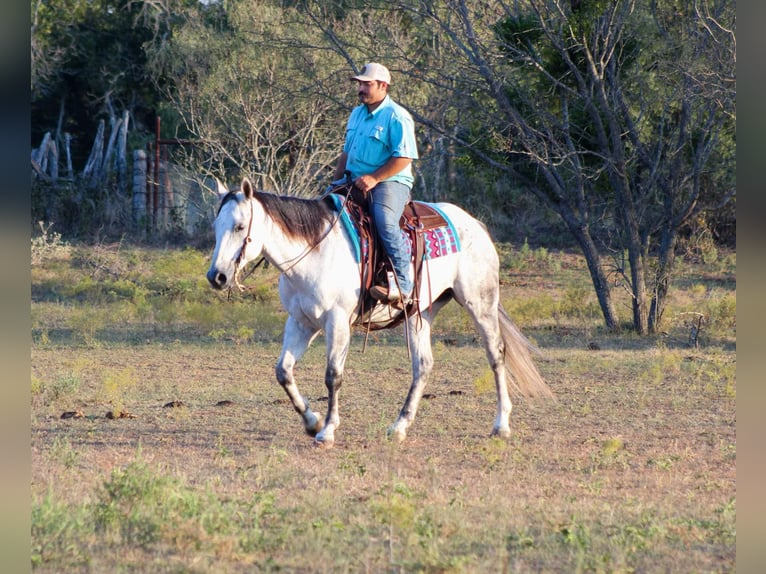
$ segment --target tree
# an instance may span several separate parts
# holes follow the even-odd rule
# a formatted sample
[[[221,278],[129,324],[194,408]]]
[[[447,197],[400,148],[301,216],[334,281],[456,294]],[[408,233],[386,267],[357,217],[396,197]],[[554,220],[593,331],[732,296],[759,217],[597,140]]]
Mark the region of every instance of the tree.
[[[658,0],[648,5],[631,0],[588,0],[573,3],[556,0],[499,1],[425,0],[416,3],[367,0],[331,3],[303,0],[281,5],[263,1],[221,5],[214,18],[190,20],[176,33],[173,75],[183,79],[175,103],[183,112],[189,130],[205,140],[216,158],[256,177],[269,187],[310,190],[338,151],[322,142],[340,142],[343,118],[352,104],[344,96],[344,73],[373,58],[390,63],[398,78],[397,91],[425,131],[423,140],[440,144],[454,174],[455,160],[501,173],[556,212],[583,252],[608,329],[621,328],[611,292],[618,282],[632,293],[633,329],[642,334],[656,329],[662,316],[679,232],[702,214],[734,197],[734,182],[734,7],[727,1]]]
[[[390,2],[283,2],[271,0],[245,1],[231,0],[225,3],[209,3],[185,12],[183,22],[173,28],[170,41],[152,54],[156,77],[172,77],[176,79],[166,92],[167,101],[181,115],[179,130],[201,143],[186,161],[195,162],[201,171],[227,176],[248,175],[258,187],[298,195],[315,195],[322,184],[327,184],[342,146],[346,119],[352,107],[358,104],[350,75],[369,60],[396,61],[400,53],[418,49],[409,38],[420,34],[408,12],[390,10]],[[428,105],[420,83],[408,83],[402,75],[395,92],[417,105]]]
[[[349,92],[349,80],[339,83],[334,71],[343,67],[332,65],[328,56],[338,60],[330,51],[320,48],[321,38],[305,27],[302,19],[298,20],[293,9],[268,0],[201,5],[185,13],[184,21],[174,27],[170,42],[152,56],[158,67],[156,77],[170,76],[177,79],[165,96],[179,115],[179,130],[197,141],[186,160],[196,164],[199,171],[222,177],[250,177],[259,188],[295,195],[316,195],[329,174],[340,151],[343,124],[339,117],[345,113]]]
[[[146,16],[153,3],[126,0],[37,0],[32,5],[32,137],[35,145],[44,132],[53,131],[59,144],[65,132],[71,133],[75,141],[82,144],[74,158],[84,163],[87,157],[87,147],[97,131],[100,120],[122,115],[122,110],[128,110],[133,121],[142,122],[156,105],[157,94],[148,75],[145,45],[167,30],[167,22],[156,28],[157,20],[150,22]]]
[[[110,107],[131,110],[131,117],[161,114],[169,135],[199,140],[185,160],[203,172],[221,176],[250,176],[262,188],[312,196],[327,180],[342,144],[345,119],[356,100],[348,74],[371,59],[385,62],[395,75],[394,97],[409,108],[417,122],[422,154],[418,191],[427,199],[450,199],[470,178],[483,184],[470,190],[478,198],[493,186],[515,199],[533,197],[555,213],[583,252],[608,329],[621,328],[611,293],[618,283],[632,294],[632,327],[641,334],[655,331],[661,322],[680,234],[735,202],[735,119],[736,15],[732,0],[585,0],[565,2],[561,0],[333,0],[234,0],[202,2],[195,0],[36,0],[33,4],[33,124],[41,134],[62,123],[92,135]],[[464,194],[463,200],[475,208],[477,200]]]
[[[33,183],[32,220],[55,220],[58,228],[73,234],[103,227],[120,234],[130,219],[130,203],[127,193],[128,145],[139,146],[149,138],[159,106],[159,87],[173,82],[171,77],[159,78],[155,85],[151,80],[147,57],[147,47],[164,41],[175,14],[197,0],[34,0],[32,4],[31,55],[31,78],[32,146],[44,143],[33,157],[33,169],[38,177]],[[49,165],[52,177],[48,178],[35,162],[35,156],[45,155],[49,150],[66,163],[66,177],[59,179],[58,166]]]
[[[430,0],[416,3],[402,2],[390,11],[408,15],[413,29],[433,31],[424,50],[412,51],[411,36],[406,46],[396,34],[375,37],[408,68],[404,72],[431,86],[426,105],[413,110],[417,120],[460,145],[463,150],[506,175],[557,213],[583,252],[608,329],[620,329],[611,288],[620,280],[633,296],[633,328],[642,335],[656,329],[662,316],[679,231],[701,213],[729,200],[735,194],[734,179],[734,7],[729,1],[660,1],[647,5],[631,0],[588,0],[571,4],[556,0],[530,0],[509,5],[494,1]],[[330,40],[342,53],[358,39],[334,33]],[[378,4],[371,1],[360,12],[377,10]]]

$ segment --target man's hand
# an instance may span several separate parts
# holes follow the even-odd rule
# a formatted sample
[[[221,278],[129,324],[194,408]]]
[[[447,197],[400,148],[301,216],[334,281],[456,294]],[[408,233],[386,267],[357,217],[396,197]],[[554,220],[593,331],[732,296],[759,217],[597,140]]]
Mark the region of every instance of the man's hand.
[[[370,174],[363,175],[355,179],[354,184],[365,196],[380,182],[388,179],[404,170],[412,161],[412,159],[403,157],[391,157],[385,164]]]
[[[369,174],[358,177],[354,182],[354,185],[366,196],[379,182],[376,178]]]

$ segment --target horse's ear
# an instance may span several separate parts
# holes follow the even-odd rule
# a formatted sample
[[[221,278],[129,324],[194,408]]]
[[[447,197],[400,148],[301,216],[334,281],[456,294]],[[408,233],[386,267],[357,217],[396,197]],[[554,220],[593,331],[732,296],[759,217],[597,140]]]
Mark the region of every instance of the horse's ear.
[[[227,187],[217,178],[215,178],[216,186],[216,191],[220,198],[223,198],[229,191]]]
[[[252,184],[249,179],[246,177],[242,180],[241,189],[242,190],[246,199],[252,199],[254,194],[254,190],[253,189]]]

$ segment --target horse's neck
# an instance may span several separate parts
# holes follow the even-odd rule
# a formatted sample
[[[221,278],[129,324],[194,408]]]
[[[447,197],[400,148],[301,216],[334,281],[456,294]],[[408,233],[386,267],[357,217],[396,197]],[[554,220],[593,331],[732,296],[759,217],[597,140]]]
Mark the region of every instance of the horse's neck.
[[[295,274],[305,273],[309,269],[316,266],[316,255],[318,250],[303,240],[288,237],[280,227],[272,220],[264,215],[264,225],[262,229],[266,232],[262,250],[262,254],[269,263],[282,273]]]

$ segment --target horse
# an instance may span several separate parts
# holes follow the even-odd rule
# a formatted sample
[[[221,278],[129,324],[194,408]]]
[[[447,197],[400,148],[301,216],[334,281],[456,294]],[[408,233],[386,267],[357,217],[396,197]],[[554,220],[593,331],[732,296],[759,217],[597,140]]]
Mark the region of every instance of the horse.
[[[361,322],[360,298],[362,293],[358,247],[346,226],[339,224],[342,208],[326,197],[304,198],[255,190],[246,177],[238,189],[230,190],[218,181],[219,207],[213,225],[216,241],[207,278],[213,289],[224,290],[239,284],[238,275],[248,263],[262,257],[280,272],[278,287],[281,302],[288,314],[284,328],[282,348],[275,367],[276,378],[301,418],[305,431],[319,447],[332,448],[340,422],[339,397],[353,329]],[[381,302],[373,312],[391,317],[406,312],[403,322],[413,375],[407,396],[395,420],[386,433],[392,441],[402,442],[415,418],[420,400],[435,365],[431,345],[431,326],[440,309],[453,299],[467,311],[480,335],[494,378],[498,404],[490,436],[510,438],[511,402],[508,383],[516,394],[529,397],[553,397],[552,392],[534,364],[531,353],[539,351],[513,323],[499,299],[499,256],[484,224],[453,203],[433,203],[454,226],[460,249],[429,260],[422,270],[425,275],[410,313]],[[327,411],[322,420],[299,391],[294,372],[297,363],[322,331],[326,339],[326,363],[324,381],[328,392]]]

